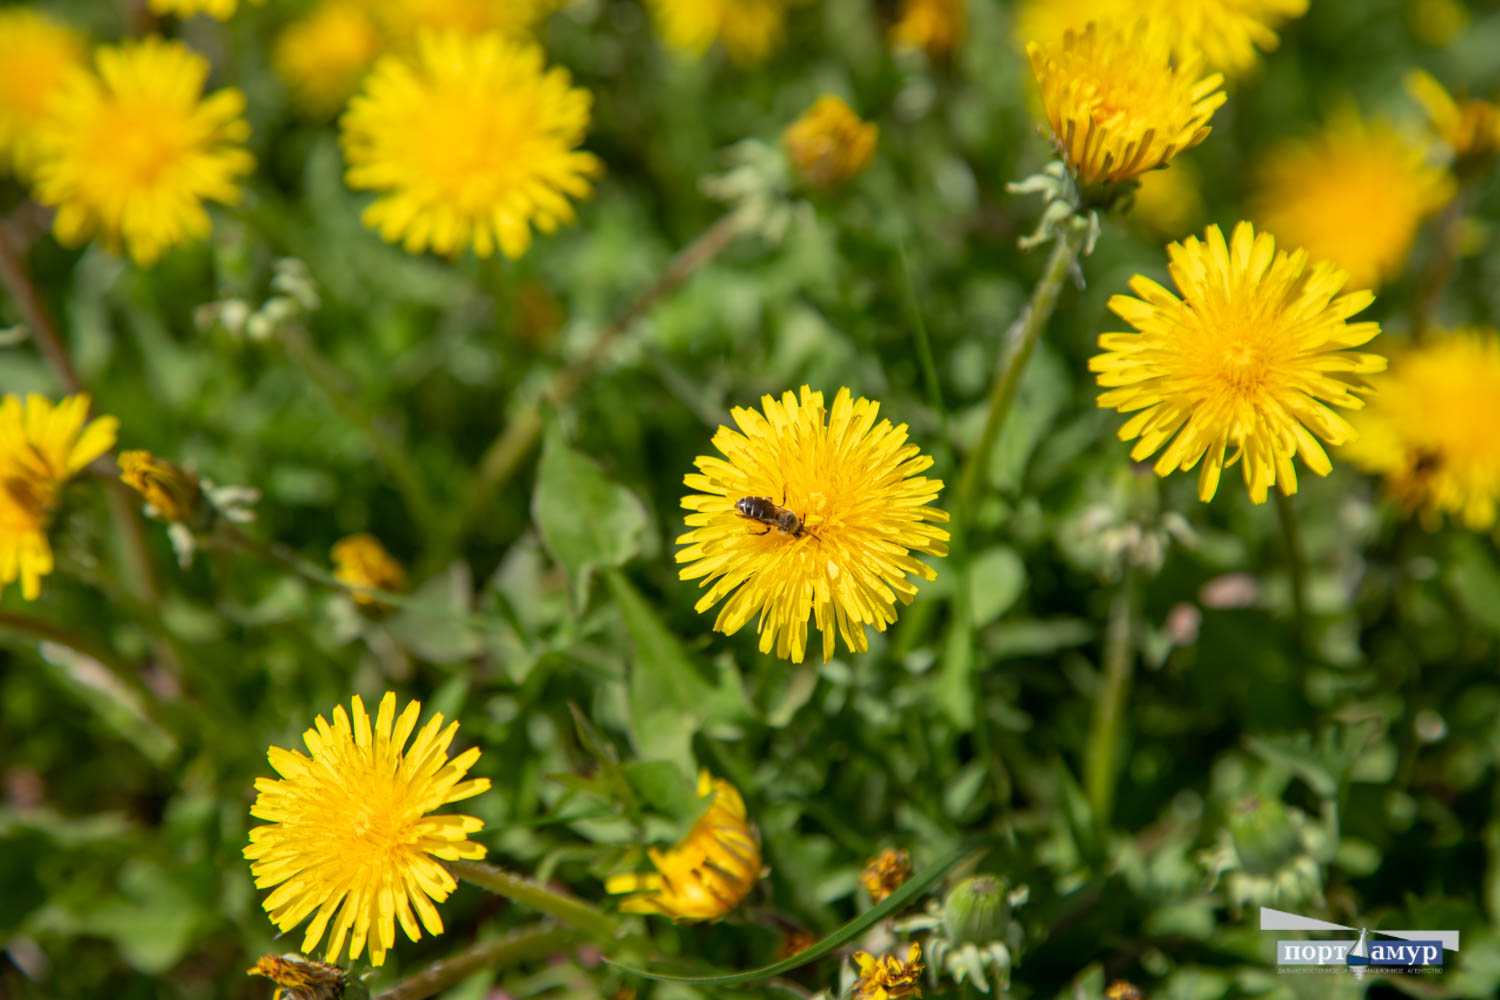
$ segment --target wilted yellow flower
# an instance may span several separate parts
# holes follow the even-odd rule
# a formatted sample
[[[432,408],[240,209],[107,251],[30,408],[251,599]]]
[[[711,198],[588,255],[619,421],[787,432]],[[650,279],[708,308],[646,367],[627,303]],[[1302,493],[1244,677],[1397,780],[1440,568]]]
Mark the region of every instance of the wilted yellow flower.
[[[90,399],[85,393],[68,397],[55,405],[39,395],[27,396],[24,406],[19,396],[7,394],[0,401],[0,590],[19,578],[24,599],[35,600],[40,594],[40,578],[53,570],[53,556],[45,531],[62,486],[79,471],[114,446],[119,420],[108,416],[87,420]]]
[[[852,652],[868,649],[867,624],[882,631],[896,620],[895,602],[910,603],[918,588],[907,576],[933,580],[937,572],[910,553],[947,555],[948,532],[934,524],[948,522],[947,513],[931,506],[944,484],[918,475],[934,463],[907,439],[907,426],[877,420],[879,404],[840,389],[829,412],[820,393],[803,386],[799,395],[763,396],[762,412],[736,407],[731,413],[742,432],[720,426],[712,443],[725,458],[700,456],[684,483],[697,492],[682,499],[689,531],[677,539],[681,579],[700,579],[708,590],[695,606],[700,613],[725,600],[713,628],[731,635],[759,614],[760,651],[802,662],[807,646],[809,615],[822,633],[824,661],[832,659],[837,634]]]
[[[282,29],[275,41],[272,52],[273,65],[301,108],[312,117],[323,117],[335,113],[357,89],[360,81],[381,50],[382,44],[378,27],[368,4],[359,0],[324,0],[317,7]]]
[[[175,15],[179,17],[188,17],[202,13],[218,20],[226,20],[234,14],[238,6],[238,0],[148,0],[148,6],[152,13],[159,15]]]
[[[1477,99],[1455,100],[1433,76],[1421,70],[1413,70],[1406,75],[1405,82],[1408,92],[1422,105],[1439,139],[1453,157],[1457,172],[1463,173],[1491,161],[1500,151],[1500,107],[1493,103]]]
[[[856,952],[853,957],[859,972],[854,994],[855,1000],[902,1000],[921,996],[920,978],[924,970],[920,944],[914,941],[910,947],[907,959],[903,960],[891,954],[878,959],[864,951]]]
[[[1028,45],[1027,50],[1055,142],[1061,154],[1084,186],[1132,182],[1145,172],[1168,163],[1174,154],[1201,142],[1208,134],[1211,115],[1225,101],[1220,74],[1201,75],[1201,62],[1194,54],[1174,61],[1164,35],[1140,22],[1129,28],[1091,23],[1080,32],[1067,32],[1060,43]]]
[[[0,8],[0,171],[11,170],[24,177],[29,175],[39,155],[36,132],[46,113],[48,102],[72,71],[84,65],[87,50],[83,38],[71,28],[25,6]]]
[[[456,721],[443,728],[443,715],[436,713],[403,751],[417,724],[421,703],[411,701],[397,718],[394,692],[382,698],[373,727],[359,696],[352,698],[353,718],[336,706],[331,727],[321,715],[302,737],[312,756],[272,746],[267,757],[281,779],[258,778],[251,815],[270,823],[251,829],[245,854],[259,889],[278,887],[262,902],[273,923],[285,933],[316,912],[299,950],[310,952],[333,921],[326,957],[337,960],[349,939],[348,958],[358,959],[368,940],[371,964],[381,966],[394,943],[396,921],[413,942],[421,937],[418,919],[431,935],[441,934],[444,926],[432,901],[443,902],[457,883],[437,859],[479,859],[486,848],[466,839],[484,823],[471,815],[431,814],[442,805],[475,796],[491,787],[488,778],[461,780],[481,755],[475,747],[450,760],[446,755],[459,727]]]
[[[608,893],[634,893],[620,904],[622,912],[663,914],[679,921],[719,920],[744,899],[761,875],[761,857],[758,833],[748,821],[746,807],[738,790],[725,779],[712,778],[707,770],[700,770],[696,792],[700,799],[712,797],[711,802],[683,839],[666,852],[651,847],[647,853],[656,871],[650,874],[623,874],[610,877],[605,884]]]
[[[1459,518],[1469,530],[1486,531],[1495,527],[1500,489],[1500,334],[1493,329],[1468,328],[1432,336],[1429,342],[1393,357],[1389,372],[1374,381],[1376,389],[1368,408],[1352,420],[1359,437],[1342,454],[1362,469],[1383,476],[1387,490],[1410,512],[1419,513],[1428,527],[1436,527],[1444,513]]]
[[[899,888],[910,878],[912,871],[910,856],[905,850],[886,848],[878,856],[867,863],[860,876],[861,883],[870,895],[875,903],[879,903]]]
[[[878,134],[877,125],[862,121],[842,99],[832,94],[824,94],[786,130],[782,140],[797,171],[811,186],[826,189],[838,186],[865,169],[873,156]]]
[[[963,35],[966,17],[965,0],[904,0],[898,20],[890,31],[891,44],[899,48],[924,49],[932,58],[942,58],[952,53]]]
[[[341,539],[332,546],[331,555],[337,579],[351,586],[371,589],[394,593],[405,589],[406,575],[402,566],[383,546],[375,536],[364,532]],[[368,604],[379,603],[377,598],[357,592],[354,596],[357,603]]]
[[[1097,404],[1136,414],[1118,431],[1121,440],[1139,439],[1130,456],[1139,462],[1167,446],[1154,467],[1159,477],[1200,464],[1198,495],[1205,502],[1215,494],[1223,467],[1240,460],[1251,501],[1263,503],[1272,484],[1289,496],[1298,489],[1292,458],[1298,454],[1313,472],[1325,476],[1332,466],[1317,437],[1337,446],[1352,441],[1356,433],[1330,406],[1359,409],[1364,403],[1355,393],[1368,387],[1360,376],[1383,370],[1383,356],[1346,350],[1366,343],[1381,331],[1375,322],[1346,322],[1375,299],[1368,290],[1339,295],[1347,277],[1326,260],[1310,264],[1307,251],[1277,252],[1273,238],[1241,221],[1227,244],[1219,227],[1209,226],[1205,242],[1194,237],[1168,246],[1169,270],[1182,298],[1140,274],[1129,283],[1138,298],[1115,294],[1108,307],[1135,328],[1135,332],[1105,333],[1098,340],[1103,351],[1089,362],[1103,388]]]
[[[149,37],[96,51],[97,74],[76,70],[53,100],[51,115],[37,133],[42,157],[35,171],[37,199],[58,209],[53,228],[61,242],[74,246],[97,234],[111,250],[123,244],[137,264],[153,264],[168,247],[208,235],[212,225],[202,203],[208,200],[229,204],[239,200],[238,176],[250,172],[254,160],[242,146],[250,131],[242,117],[244,97],[230,87],[202,97],[209,62],[178,42]]]
[[[765,58],[783,40],[787,7],[804,0],[651,0],[650,5],[664,42],[671,48],[699,55],[716,41],[720,41],[732,59],[739,64],[755,63]]]
[[[140,493],[151,507],[164,519],[174,522],[192,523],[201,511],[203,498],[201,487],[197,479],[170,461],[158,458],[144,451],[122,451],[118,457],[122,481]]]
[[[1374,288],[1401,270],[1421,221],[1452,197],[1452,183],[1445,171],[1427,164],[1423,151],[1385,124],[1366,125],[1354,112],[1346,112],[1311,138],[1286,142],[1271,151],[1261,165],[1251,214],[1261,228],[1272,232],[1283,245],[1303,247],[1315,258],[1326,258],[1348,273],[1351,287]]]
[[[1140,176],[1130,213],[1131,220],[1142,224],[1163,240],[1172,240],[1180,237],[1199,225],[1205,212],[1201,191],[1201,175],[1190,161],[1177,157],[1169,169],[1152,170]]]
[[[263,955],[246,974],[266,977],[275,982],[278,988],[273,995],[273,1000],[340,1000],[345,994],[346,974],[341,967],[292,953],[280,956]]]
[[[531,226],[546,234],[576,218],[569,198],[586,198],[602,165],[593,154],[576,150],[588,126],[591,94],[571,85],[566,69],[546,68],[540,47],[510,42],[493,33],[470,38],[454,32],[422,33],[411,56],[383,55],[340,121],[350,187],[380,195],[363,213],[364,223],[414,254],[428,249],[454,256],[470,245],[480,257],[489,257],[497,246],[507,257],[519,257],[531,243]]]

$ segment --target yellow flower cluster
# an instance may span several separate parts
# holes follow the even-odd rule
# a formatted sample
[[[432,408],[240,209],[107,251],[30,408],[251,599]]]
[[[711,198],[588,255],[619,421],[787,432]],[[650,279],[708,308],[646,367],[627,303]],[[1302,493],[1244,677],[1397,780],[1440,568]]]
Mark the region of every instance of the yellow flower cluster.
[[[912,871],[910,856],[906,851],[887,847],[875,858],[870,860],[861,872],[860,881],[875,903],[879,903],[899,888],[910,878]]]

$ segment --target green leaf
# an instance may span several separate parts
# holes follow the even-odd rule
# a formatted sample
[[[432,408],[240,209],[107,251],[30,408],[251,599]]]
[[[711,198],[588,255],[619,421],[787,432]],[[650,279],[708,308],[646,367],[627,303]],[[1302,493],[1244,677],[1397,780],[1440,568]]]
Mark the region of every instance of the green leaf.
[[[578,607],[586,605],[590,576],[596,568],[619,567],[640,552],[647,529],[647,514],[638,499],[628,490],[609,479],[593,461],[568,446],[555,424],[546,434],[531,511],[547,548],[568,573]]]
[[[705,811],[711,800],[697,796],[695,786],[675,763],[667,761],[647,760],[625,764],[622,769],[629,786],[639,798],[655,809],[687,827]]]
[[[753,982],[801,967],[856,939],[868,929],[887,917],[898,912],[940,880],[950,868],[977,849],[973,842],[952,850],[906,883],[879,904],[853,919],[809,948],[777,963],[752,970],[722,975],[700,976],[685,976],[655,972],[610,962],[625,972],[658,981],[689,983],[697,985],[727,985]]]
[[[976,661],[974,636],[965,588],[955,595],[954,614],[945,641],[936,682],[935,695],[939,707],[957,729],[964,732],[972,730],[974,723],[974,697],[972,677],[977,665]]]
[[[401,605],[401,609],[386,622],[386,630],[399,645],[421,659],[435,663],[458,663],[476,655],[481,649],[480,637],[467,621],[472,603],[472,581],[466,564],[455,562],[445,571],[428,580]]]
[[[994,621],[1014,604],[1024,590],[1026,579],[1025,566],[1020,556],[1011,548],[1000,546],[978,554],[969,567],[969,587],[972,622],[975,628],[982,628]]]

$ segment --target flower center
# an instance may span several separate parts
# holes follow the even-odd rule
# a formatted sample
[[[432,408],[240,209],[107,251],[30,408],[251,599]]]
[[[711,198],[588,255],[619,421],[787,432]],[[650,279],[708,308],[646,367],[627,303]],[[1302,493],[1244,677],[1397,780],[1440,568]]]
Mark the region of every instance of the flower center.
[[[451,93],[433,103],[420,130],[421,139],[412,146],[412,154],[433,185],[470,212],[487,211],[503,193],[520,185],[518,164],[535,163],[534,138],[527,109],[512,102],[492,100],[488,95],[478,98]]]
[[[1220,359],[1220,377],[1225,385],[1238,395],[1244,396],[1256,393],[1264,386],[1269,369],[1267,353],[1262,345],[1252,343],[1244,338],[1225,346]]]
[[[98,118],[89,138],[89,158],[112,178],[111,188],[117,191],[138,191],[156,186],[168,171],[181,162],[191,147],[183,122],[174,109],[153,105],[115,103],[106,107]]]

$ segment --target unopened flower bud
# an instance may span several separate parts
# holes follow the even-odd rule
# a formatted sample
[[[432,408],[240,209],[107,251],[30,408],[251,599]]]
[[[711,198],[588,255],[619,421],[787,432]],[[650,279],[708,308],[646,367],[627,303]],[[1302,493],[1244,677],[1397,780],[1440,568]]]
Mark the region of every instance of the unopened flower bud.
[[[1256,875],[1271,875],[1282,867],[1301,848],[1298,831],[1282,802],[1278,799],[1253,794],[1240,801],[1231,814],[1228,825],[1243,871]]]
[[[963,880],[949,892],[943,907],[943,924],[948,940],[955,945],[967,943],[983,944],[1002,938],[1010,917],[1010,904],[1007,898],[1005,882],[993,876],[979,875]]]
[[[168,521],[179,523],[194,523],[204,511],[203,493],[197,478],[171,462],[154,456],[144,451],[122,451],[118,458],[122,481],[140,493],[159,516]]]

